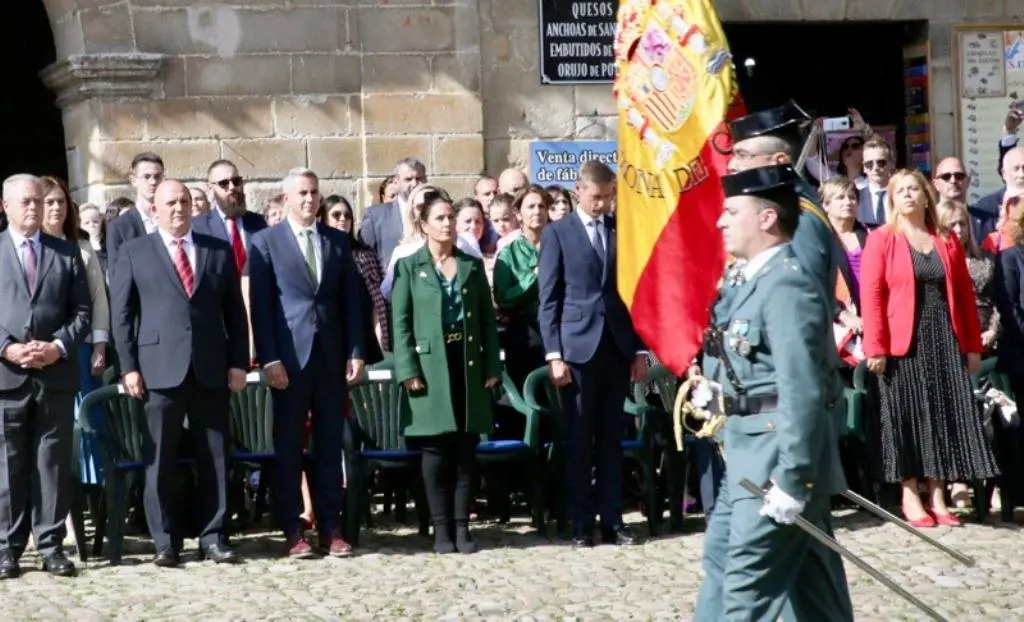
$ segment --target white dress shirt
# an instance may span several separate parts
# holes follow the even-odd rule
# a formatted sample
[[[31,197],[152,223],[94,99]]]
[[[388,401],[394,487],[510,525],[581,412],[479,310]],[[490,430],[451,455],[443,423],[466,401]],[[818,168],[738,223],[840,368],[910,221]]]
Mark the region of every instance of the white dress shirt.
[[[158,226],[156,222],[152,218],[145,210],[145,207],[140,203],[138,203],[136,209],[143,222],[146,233],[151,234],[157,230]],[[151,209],[153,205],[149,205],[148,208]]]
[[[179,238],[176,238],[162,228],[158,228],[159,234],[162,240],[164,246],[170,257],[172,264],[175,264],[177,252],[177,241]],[[194,276],[196,269],[196,252],[191,230],[189,230],[185,235],[181,237],[184,241],[184,249]]]
[[[593,246],[594,240],[592,233],[593,229],[590,223],[596,220],[599,224],[597,225],[600,238],[601,252],[603,256],[607,257],[607,229],[603,214],[596,218],[592,217],[584,212],[583,210],[577,209],[574,212],[582,222],[588,238]]]
[[[857,220],[866,225],[881,225],[886,224],[886,216],[883,208],[883,213],[876,217],[875,210],[879,193],[883,194],[883,206],[889,197],[886,196],[887,190],[883,187],[878,187],[869,182],[861,192],[866,192],[869,196],[869,206],[861,206],[858,211]]]
[[[286,219],[298,246],[301,255],[304,261],[306,256],[306,241],[303,236],[303,232],[310,232],[314,251],[315,261],[317,268],[316,272],[317,286],[322,281],[323,265],[320,236],[316,228],[316,224],[308,227],[296,222],[289,216]]]
[[[780,244],[761,251],[753,257],[746,261],[742,267],[741,272],[745,280],[749,281],[754,278],[759,270],[782,249],[783,245]]]
[[[26,240],[30,240],[36,257],[36,276],[35,291],[40,287],[39,279],[41,278],[41,264],[42,254],[40,240],[40,234],[38,230],[31,237],[26,237],[17,233],[13,228],[9,227],[8,231],[12,239],[19,261],[22,265],[23,275],[25,274],[25,268],[22,247]],[[66,357],[66,350],[63,344],[58,338],[52,341],[61,351],[62,357]],[[2,356],[3,351],[10,342],[6,344],[0,342],[0,356]]]
[[[214,202],[213,207],[214,213],[218,215],[224,225],[229,237],[227,241],[231,242],[231,227],[237,227],[244,248],[248,249],[248,243],[247,234],[242,225],[242,217],[240,216],[233,218],[231,223],[229,226],[227,214]]]

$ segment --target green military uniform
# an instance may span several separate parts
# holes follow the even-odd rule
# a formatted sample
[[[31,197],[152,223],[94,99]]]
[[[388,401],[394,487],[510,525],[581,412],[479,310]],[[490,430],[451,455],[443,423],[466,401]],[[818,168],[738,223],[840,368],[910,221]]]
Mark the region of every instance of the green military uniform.
[[[405,427],[405,436],[431,436],[458,431],[453,410],[446,349],[447,334],[453,326],[461,329],[465,363],[463,372],[466,384],[466,432],[473,434],[489,433],[492,429],[492,392],[485,387],[486,378],[502,376],[498,340],[489,286],[482,262],[456,249],[454,257],[457,263],[456,288],[446,289],[448,284],[439,276],[427,247],[423,247],[414,254],[397,261],[392,295],[395,373],[399,383],[416,377],[423,378],[426,388],[409,396],[411,415]]]
[[[852,610],[841,559],[795,526],[778,524],[759,514],[763,502],[738,484],[745,478],[761,486],[771,482],[794,499],[806,503],[802,516],[831,535],[830,496],[845,489],[838,449],[834,419],[826,416],[828,351],[835,346],[822,339],[832,321],[819,283],[798,260],[791,244],[785,243],[765,253],[775,253],[760,266],[754,257],[743,268],[745,279],[724,282],[723,300],[716,309],[714,327],[720,337],[710,340],[704,363],[705,373],[723,385],[728,416],[721,436],[726,460],[725,480],[708,523],[705,538],[704,567],[706,575],[699,594],[695,619],[702,622],[763,620],[852,621]],[[773,177],[792,184],[792,169],[772,166],[773,172],[757,169],[725,177],[747,181],[734,194],[756,194],[760,184]]]
[[[791,242],[793,252],[803,267],[815,278],[825,295],[825,300],[830,318],[835,318],[839,309],[835,293],[839,274],[852,289],[852,275],[843,245],[820,205],[817,194],[804,179],[798,178],[794,185],[801,199],[801,214],[798,227]],[[759,136],[769,136],[782,139],[792,146],[803,146],[803,127],[812,119],[792,101],[783,106],[762,111],[732,121],[730,127],[733,143]],[[833,372],[825,378],[826,399],[831,414],[838,425],[845,425],[845,414],[842,396],[845,384],[840,374],[841,362],[837,349],[833,347],[828,354],[827,366]],[[830,342],[834,341],[831,322],[821,338]]]

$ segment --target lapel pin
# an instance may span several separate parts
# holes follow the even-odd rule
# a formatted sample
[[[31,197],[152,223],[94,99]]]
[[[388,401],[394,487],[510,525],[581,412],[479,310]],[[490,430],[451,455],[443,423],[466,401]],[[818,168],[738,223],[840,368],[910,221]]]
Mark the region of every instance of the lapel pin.
[[[427,276],[427,275],[425,271],[421,271],[418,275],[422,278],[426,278]]]

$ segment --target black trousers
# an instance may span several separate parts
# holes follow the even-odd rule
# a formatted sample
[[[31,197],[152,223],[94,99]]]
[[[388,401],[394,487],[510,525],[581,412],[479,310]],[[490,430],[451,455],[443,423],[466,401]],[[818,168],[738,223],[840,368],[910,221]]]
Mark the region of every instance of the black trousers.
[[[177,487],[177,458],[184,420],[187,414],[197,472],[197,504],[200,546],[222,543],[227,515],[227,488],[228,482],[226,464],[230,394],[227,387],[211,388],[200,386],[191,367],[182,385],[170,389],[148,390],[144,399],[144,409],[152,446],[147,447],[144,500],[147,523],[157,551],[170,550],[183,536],[175,507]]]
[[[414,445],[422,450],[422,474],[432,520],[435,525],[443,524],[449,527],[455,522],[468,521],[472,494],[472,484],[476,466],[476,449],[480,437],[466,432],[466,387],[463,342],[449,343],[446,349],[452,406],[458,431],[439,435],[414,438]]]
[[[60,551],[66,534],[65,521],[71,504],[74,418],[74,393],[48,391],[36,379],[29,379],[25,384],[14,390],[0,392],[0,509],[0,550],[11,550],[17,559],[24,553],[31,532],[40,555],[46,556]]]

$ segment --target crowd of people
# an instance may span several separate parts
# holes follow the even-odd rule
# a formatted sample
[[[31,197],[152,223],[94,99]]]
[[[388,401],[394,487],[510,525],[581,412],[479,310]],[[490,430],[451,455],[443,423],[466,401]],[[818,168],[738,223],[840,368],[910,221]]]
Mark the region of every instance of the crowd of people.
[[[555,383],[569,391],[572,432],[569,473],[573,481],[574,536],[579,547],[592,545],[597,513],[603,540],[624,545],[636,540],[622,525],[621,427],[621,412],[608,412],[602,386],[613,382],[624,396],[629,380],[642,377],[640,347],[614,286],[615,238],[608,214],[614,202],[615,173],[598,162],[582,166],[575,191],[529,184],[524,171],[512,169],[478,179],[472,196],[454,200],[444,189],[427,184],[425,166],[411,157],[398,162],[356,231],[353,206],[343,196],[321,196],[316,172],[299,168],[285,175],[279,193],[257,212],[246,205],[245,180],[227,159],[210,163],[205,184],[190,186],[169,178],[158,153],[136,155],[127,176],[136,193],[104,206],[76,204],[61,179],[20,174],[4,181],[4,243],[14,251],[0,253],[2,280],[11,301],[0,314],[0,405],[9,421],[4,438],[11,450],[2,483],[7,512],[0,519],[0,579],[20,576],[19,560],[32,534],[48,571],[67,577],[76,572],[61,548],[71,493],[75,402],[113,376],[131,398],[142,400],[149,446],[141,502],[160,568],[180,565],[185,530],[174,507],[180,440],[189,439],[196,469],[199,557],[229,564],[240,559],[226,538],[229,395],[245,389],[247,372],[259,370],[272,390],[275,458],[271,474],[276,514],[291,558],[351,555],[339,524],[343,495],[342,444],[348,386],[365,378],[365,366],[389,360],[408,397],[412,417],[403,435],[423,455],[422,468],[438,552],[473,552],[469,523],[476,444],[495,427],[493,388],[505,372],[521,387],[529,371],[550,363]],[[103,478],[95,453],[84,451],[83,481],[95,485]],[[585,489],[593,465],[598,467],[598,509]],[[310,478],[303,473],[303,452],[313,443]],[[592,256],[578,253],[580,242],[593,246]],[[320,535],[316,544],[306,538],[311,529]]]
[[[141,152],[132,162],[128,177],[137,194],[102,206],[75,203],[60,179],[16,174],[3,183],[6,235],[0,236],[0,286],[11,303],[0,310],[0,404],[8,421],[3,432],[9,451],[0,487],[0,578],[15,578],[31,533],[50,573],[70,576],[76,570],[61,550],[71,489],[74,399],[97,387],[111,366],[130,397],[142,400],[153,453],[147,463],[143,504],[159,567],[178,566],[184,540],[172,495],[182,422],[188,418],[197,470],[200,555],[221,564],[239,561],[227,540],[227,418],[229,394],[245,389],[247,372],[259,368],[273,392],[275,509],[289,557],[346,556],[353,552],[342,533],[342,439],[347,387],[363,379],[366,366],[388,360],[408,396],[411,418],[403,433],[410,447],[419,449],[437,553],[475,551],[469,527],[477,442],[501,423],[492,392],[504,372],[520,388],[529,372],[545,365],[563,397],[566,420],[567,480],[574,546],[591,547],[599,523],[601,541],[628,546],[638,541],[622,524],[622,410],[615,399],[646,374],[646,355],[615,285],[614,172],[596,161],[581,165],[574,189],[531,185],[525,172],[513,168],[478,179],[471,197],[456,198],[429,182],[422,162],[401,159],[356,228],[355,210],[344,196],[321,196],[316,172],[298,167],[283,177],[280,193],[256,212],[246,205],[245,181],[230,160],[211,162],[205,184],[190,187],[167,177],[160,155]],[[967,484],[999,476],[970,386],[984,356],[996,356],[1015,389],[1024,382],[1016,346],[1024,341],[1021,242],[1024,238],[1024,151],[1009,140],[1020,121],[1011,110],[1001,148],[1005,192],[974,207],[964,203],[970,176],[956,157],[939,161],[931,181],[915,170],[895,170],[894,150],[859,121],[862,135],[843,142],[841,170],[815,172],[823,218],[802,217],[792,242],[794,258],[836,294],[829,302],[836,347],[831,355],[849,381],[859,364],[872,371],[866,433],[871,481],[901,486],[903,515],[916,527],[960,524],[945,499],[962,505]],[[804,119],[785,111],[771,131],[736,125],[733,171],[788,164],[799,158],[788,133]],[[719,455],[698,452],[701,503],[709,516],[716,503],[724,465]],[[303,449],[309,441],[316,447],[309,479],[303,474]],[[85,479],[97,482],[96,465],[86,465]],[[312,528],[320,535],[316,547],[305,535]]]

